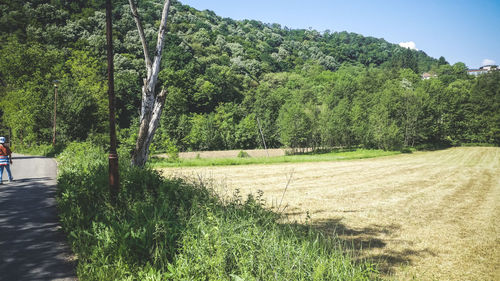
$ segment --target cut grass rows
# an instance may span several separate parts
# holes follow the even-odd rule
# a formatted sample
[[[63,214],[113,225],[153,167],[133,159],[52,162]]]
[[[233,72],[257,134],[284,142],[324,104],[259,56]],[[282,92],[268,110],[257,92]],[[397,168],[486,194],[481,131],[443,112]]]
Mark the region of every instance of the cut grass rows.
[[[290,218],[302,221],[309,216],[310,222],[318,228],[334,235],[348,244],[352,243],[357,254],[377,262],[382,273],[391,280],[500,280],[500,245],[498,241],[500,230],[500,147],[457,147],[449,149],[359,160],[309,163],[286,163],[278,165],[267,165],[171,168],[161,169],[164,175],[182,177],[196,181],[200,179],[213,182],[214,188],[225,186],[221,193],[230,194],[236,188],[244,196],[260,190],[269,206],[285,206]]]

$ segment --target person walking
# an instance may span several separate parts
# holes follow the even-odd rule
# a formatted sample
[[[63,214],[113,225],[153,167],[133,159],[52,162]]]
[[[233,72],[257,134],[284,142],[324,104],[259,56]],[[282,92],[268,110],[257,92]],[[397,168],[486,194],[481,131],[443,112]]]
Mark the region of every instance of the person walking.
[[[4,167],[7,171],[8,177],[10,182],[14,181],[13,180],[12,174],[10,168],[10,164],[12,164],[12,157],[11,155],[12,153],[9,147],[5,144],[6,140],[5,137],[0,137],[0,184],[3,184],[3,175]]]

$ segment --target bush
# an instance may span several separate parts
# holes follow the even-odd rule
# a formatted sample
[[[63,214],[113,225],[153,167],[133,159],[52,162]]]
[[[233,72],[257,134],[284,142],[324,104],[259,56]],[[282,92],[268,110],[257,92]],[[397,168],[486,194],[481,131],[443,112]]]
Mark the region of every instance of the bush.
[[[365,280],[378,278],[371,264],[356,264],[343,254],[336,240],[323,237],[308,226],[278,224],[279,215],[263,207],[261,196],[251,197],[244,201],[237,195],[230,200],[223,201],[202,184],[197,185],[189,184],[181,180],[165,180],[154,170],[132,167],[127,157],[120,157],[120,170],[121,188],[116,200],[112,201],[108,190],[106,152],[88,143],[70,144],[59,158],[58,193],[57,197],[62,225],[79,260],[77,270],[79,280],[267,280],[271,278],[275,280]]]
[[[237,157],[240,158],[250,158],[250,155],[245,151],[241,150],[238,154]]]
[[[402,153],[411,154],[413,152],[411,148],[409,147],[404,147],[399,151]]]

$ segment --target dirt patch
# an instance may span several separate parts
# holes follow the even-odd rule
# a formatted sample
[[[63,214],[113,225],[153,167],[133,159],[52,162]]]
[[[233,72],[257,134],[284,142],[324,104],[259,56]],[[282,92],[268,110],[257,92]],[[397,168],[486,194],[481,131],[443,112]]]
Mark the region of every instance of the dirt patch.
[[[414,278],[418,280],[500,280],[500,148],[455,148],[447,150],[351,161],[220,167],[172,168],[162,169],[166,176],[181,176],[212,183],[222,193],[230,194],[237,188],[244,194],[253,193],[262,190],[269,205],[285,210],[291,219],[303,221],[309,213],[314,224],[326,233],[337,235],[354,248],[358,257],[373,259],[380,262],[382,271],[388,276],[398,280],[406,280]]]
[[[237,157],[241,150],[242,151],[247,152],[250,157],[264,157],[285,156],[287,149],[276,148],[278,149],[266,149],[268,150],[260,149],[253,149],[237,150],[215,151],[210,151],[188,152],[182,152],[178,154],[181,159],[206,158],[232,158]],[[169,156],[166,154],[161,154],[156,156],[162,158],[166,158]],[[306,152],[311,151],[311,149],[305,149],[301,152]]]

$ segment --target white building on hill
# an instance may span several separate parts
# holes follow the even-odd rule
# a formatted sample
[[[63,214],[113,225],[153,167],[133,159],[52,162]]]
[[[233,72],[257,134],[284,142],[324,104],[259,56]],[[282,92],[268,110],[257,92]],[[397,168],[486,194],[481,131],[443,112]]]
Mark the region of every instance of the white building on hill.
[[[483,66],[478,69],[469,69],[467,70],[468,74],[476,76],[487,73],[491,71],[495,71],[499,69],[498,68],[496,65],[486,65],[484,66]]]

